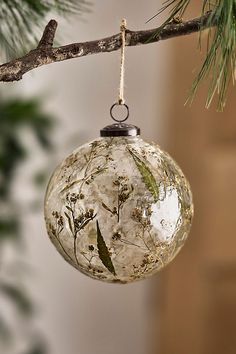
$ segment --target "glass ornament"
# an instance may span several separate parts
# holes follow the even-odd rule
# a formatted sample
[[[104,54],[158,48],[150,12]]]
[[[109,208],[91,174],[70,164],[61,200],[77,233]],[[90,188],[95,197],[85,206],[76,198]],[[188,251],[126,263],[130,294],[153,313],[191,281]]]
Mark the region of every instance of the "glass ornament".
[[[140,131],[137,127],[118,122],[101,130],[101,137],[78,148],[59,165],[52,176],[47,189],[45,200],[45,217],[48,234],[53,244],[66,261],[83,273],[93,278],[107,282],[126,283],[145,278],[155,273],[168,264],[175,257],[182,247],[188,235],[191,225],[193,213],[192,195],[189,184],[181,170],[173,159],[156,144],[143,141],[139,135]]]

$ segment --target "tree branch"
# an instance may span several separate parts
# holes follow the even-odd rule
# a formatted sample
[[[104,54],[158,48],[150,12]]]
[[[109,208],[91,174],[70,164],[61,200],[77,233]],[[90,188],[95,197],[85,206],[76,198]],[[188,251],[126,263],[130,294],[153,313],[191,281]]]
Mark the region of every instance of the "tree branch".
[[[53,45],[55,35],[57,27],[57,22],[54,20],[50,20],[46,27],[44,31],[41,39],[39,43],[37,48],[39,49],[42,48],[52,47]]]
[[[112,52],[120,49],[121,43],[120,33],[103,39],[87,42],[71,44],[54,48],[52,46],[57,26],[57,22],[55,20],[51,20],[46,27],[42,37],[37,48],[31,51],[22,57],[11,61],[0,66],[0,81],[5,82],[11,82],[21,80],[24,74],[38,67],[52,63],[99,53]],[[155,28],[150,30],[138,31],[126,30],[126,46],[134,46],[148,44],[171,38],[190,34],[205,29],[208,25],[210,12],[201,17],[184,22],[177,23],[173,22],[167,25],[163,29]]]

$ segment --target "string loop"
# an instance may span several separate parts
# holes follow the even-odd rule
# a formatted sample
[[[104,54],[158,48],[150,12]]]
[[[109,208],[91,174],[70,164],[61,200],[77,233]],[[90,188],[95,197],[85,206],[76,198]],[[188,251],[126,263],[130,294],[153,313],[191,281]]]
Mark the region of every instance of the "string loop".
[[[129,115],[129,107],[125,104],[124,91],[124,80],[125,68],[124,70],[125,62],[125,56],[126,36],[126,29],[127,24],[125,19],[122,19],[120,27],[121,45],[121,50],[120,69],[120,73],[119,92],[118,101],[111,106],[110,112],[111,118],[115,121],[120,123],[125,121],[128,119]],[[114,117],[114,110],[117,106],[121,106],[122,105],[126,110],[126,114],[124,118],[123,119],[119,119]]]
[[[114,113],[113,112],[116,106],[118,106],[122,104],[119,103],[115,103],[111,106],[110,111],[111,118],[115,121],[120,123],[126,121],[128,119],[129,115],[129,107],[124,103],[122,103],[123,108],[124,106],[126,110],[126,114],[124,118],[122,119],[118,119],[114,117]]]
[[[125,104],[124,93],[124,77],[125,71],[124,67],[125,63],[125,55],[126,37],[126,32],[127,24],[126,19],[122,19],[120,27],[121,37],[121,54],[120,73],[120,79],[119,92],[118,103],[121,105]]]

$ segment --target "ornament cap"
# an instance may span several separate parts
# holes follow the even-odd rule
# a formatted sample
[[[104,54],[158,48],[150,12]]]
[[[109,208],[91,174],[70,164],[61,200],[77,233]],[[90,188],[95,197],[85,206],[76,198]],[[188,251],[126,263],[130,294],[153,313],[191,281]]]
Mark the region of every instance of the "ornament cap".
[[[129,136],[136,136],[140,135],[140,128],[134,125],[122,123],[114,123],[116,124],[109,125],[100,130],[100,136],[103,137],[110,137]]]

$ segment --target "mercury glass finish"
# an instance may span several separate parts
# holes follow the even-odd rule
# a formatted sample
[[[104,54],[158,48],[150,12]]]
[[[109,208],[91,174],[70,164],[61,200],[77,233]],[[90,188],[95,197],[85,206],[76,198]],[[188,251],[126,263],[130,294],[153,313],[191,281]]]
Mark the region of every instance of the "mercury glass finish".
[[[45,200],[45,217],[48,233],[51,240],[64,259],[77,269],[90,277],[109,282],[125,283],[144,278],[157,272],[171,261],[182,247],[188,235],[190,229],[193,213],[192,197],[189,185],[180,169],[170,156],[156,145],[145,142],[139,137],[109,137],[97,139],[78,148],[60,164],[53,174],[49,183]]]

